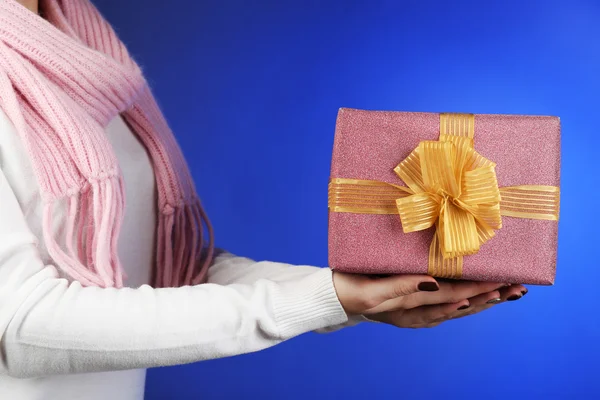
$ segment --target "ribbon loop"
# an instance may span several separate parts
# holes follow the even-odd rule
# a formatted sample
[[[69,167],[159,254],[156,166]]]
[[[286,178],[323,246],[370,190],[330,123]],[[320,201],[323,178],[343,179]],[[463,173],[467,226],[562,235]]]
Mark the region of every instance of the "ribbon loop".
[[[428,141],[422,141],[419,145],[419,149],[422,178],[426,191],[434,193],[442,192],[457,198],[460,194],[460,190],[455,172],[455,163],[456,149],[452,142]]]
[[[475,219],[472,214],[456,206],[454,202],[446,201],[441,213],[438,226],[441,252],[444,258],[452,258],[467,255],[474,254],[479,251],[480,245]]]
[[[420,193],[425,191],[425,185],[422,176],[419,147],[411,152],[409,156],[397,166],[393,170],[405,184],[415,193]]]
[[[401,220],[404,233],[408,233],[428,229],[434,225],[440,214],[440,200],[439,196],[425,193],[419,193],[402,198],[396,200],[397,209]]]

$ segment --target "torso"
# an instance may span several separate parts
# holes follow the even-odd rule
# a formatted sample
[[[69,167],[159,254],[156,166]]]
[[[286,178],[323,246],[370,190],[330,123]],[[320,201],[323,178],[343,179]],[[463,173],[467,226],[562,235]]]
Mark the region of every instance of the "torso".
[[[126,198],[125,214],[119,241],[119,255],[127,275],[126,286],[135,287],[149,283],[155,245],[156,203],[156,192],[154,176],[149,156],[141,143],[119,116],[106,127],[106,133],[118,158],[125,182]],[[81,374],[30,379],[16,379],[0,375],[0,399],[23,400],[107,400],[135,400],[144,398],[145,369],[113,372]],[[40,239],[39,246],[40,255],[45,263],[51,263],[48,253],[43,243],[41,221],[42,210],[38,186],[27,154],[20,139],[4,113],[0,109],[0,165],[15,194],[32,232]],[[56,217],[56,230],[60,229],[63,219]]]

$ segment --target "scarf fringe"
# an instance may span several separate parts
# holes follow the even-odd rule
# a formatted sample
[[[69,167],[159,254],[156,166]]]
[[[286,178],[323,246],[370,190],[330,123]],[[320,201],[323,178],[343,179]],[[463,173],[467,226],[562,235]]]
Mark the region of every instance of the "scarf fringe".
[[[121,288],[126,277],[117,253],[119,235],[125,205],[123,195],[123,180],[119,177],[114,176],[106,178],[89,180],[81,190],[77,191],[62,199],[55,199],[45,202],[43,213],[43,232],[46,245],[50,255],[61,269],[84,286],[110,287]],[[201,284],[206,282],[208,269],[213,256],[214,232],[198,198],[189,203],[174,207],[167,205],[163,207],[158,217],[157,262],[153,272],[152,283],[154,287],[172,287]],[[64,248],[59,244],[53,231],[54,214],[56,206],[65,199],[67,208],[64,238]],[[205,228],[208,232],[208,243],[204,242]]]
[[[152,280],[155,287],[173,287],[206,283],[208,268],[213,256],[213,249],[214,235],[212,227],[197,197],[188,204],[182,204],[176,207],[165,205],[159,213],[157,247],[157,263]],[[204,229],[205,225],[208,232],[209,239],[205,250],[204,245]],[[185,240],[191,238],[190,244]]]
[[[43,212],[43,229],[44,239],[50,255],[65,272],[85,286],[112,287],[123,288],[124,272],[117,255],[117,245],[124,208],[124,199],[122,195],[122,178],[115,176],[105,178],[97,179],[91,179],[82,189],[71,194],[65,199],[57,199],[46,201]],[[60,246],[53,233],[53,219],[56,205],[66,199],[67,210],[65,226],[64,249]]]

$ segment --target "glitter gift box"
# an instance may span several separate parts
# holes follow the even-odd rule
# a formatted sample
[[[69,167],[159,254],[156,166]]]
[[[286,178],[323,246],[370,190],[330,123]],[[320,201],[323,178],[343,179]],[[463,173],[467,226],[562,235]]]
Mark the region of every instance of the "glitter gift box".
[[[368,274],[428,274],[433,276],[468,280],[547,285],[554,284],[557,246],[560,166],[560,121],[558,117],[538,116],[370,111],[342,108],[337,116],[329,190],[329,264],[332,269],[346,272]],[[444,169],[443,159],[463,172]],[[484,175],[490,179],[484,183],[477,177]],[[459,159],[465,150],[472,154]],[[489,190],[492,195],[476,195]],[[493,233],[486,238],[485,229]],[[461,254],[463,247],[471,249]]]

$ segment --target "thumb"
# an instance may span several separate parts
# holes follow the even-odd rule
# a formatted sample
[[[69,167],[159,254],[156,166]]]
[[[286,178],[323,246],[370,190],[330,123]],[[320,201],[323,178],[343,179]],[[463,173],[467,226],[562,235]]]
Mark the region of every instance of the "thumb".
[[[439,290],[439,285],[433,277],[426,275],[396,275],[388,277],[377,279],[373,281],[372,289],[370,288],[371,295],[379,304],[389,300],[419,292],[428,291],[435,291]]]
[[[373,276],[369,276],[350,274],[333,271],[333,281],[336,292],[340,302],[345,311],[349,314],[362,314],[375,309],[383,303],[389,300],[421,291],[435,291],[439,289],[439,285],[434,278],[427,275],[398,275],[382,278],[377,278]]]

